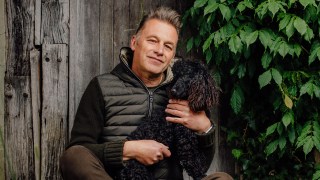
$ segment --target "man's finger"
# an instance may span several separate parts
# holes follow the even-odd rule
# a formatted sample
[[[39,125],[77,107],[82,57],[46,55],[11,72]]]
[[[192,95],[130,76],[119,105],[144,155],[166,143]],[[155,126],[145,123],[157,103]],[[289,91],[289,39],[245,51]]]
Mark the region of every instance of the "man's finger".
[[[178,110],[170,109],[168,108],[164,111],[167,113],[172,115],[173,116],[180,117],[184,117],[188,114],[186,112]],[[172,120],[174,120],[173,118]]]
[[[175,99],[169,99],[169,103],[178,104],[184,105],[188,105],[188,101],[187,100]]]
[[[162,152],[165,157],[170,157],[171,155],[171,153],[169,149],[168,148],[168,147],[165,148],[164,149],[163,147]]]
[[[173,123],[177,123],[182,124],[183,122],[181,118],[173,117],[168,116],[167,118],[166,116],[166,120]]]

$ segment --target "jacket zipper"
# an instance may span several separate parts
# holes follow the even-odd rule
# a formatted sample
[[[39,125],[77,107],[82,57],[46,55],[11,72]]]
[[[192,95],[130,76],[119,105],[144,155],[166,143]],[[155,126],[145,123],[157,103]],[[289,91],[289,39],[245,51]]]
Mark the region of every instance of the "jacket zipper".
[[[153,92],[154,92],[159,88],[169,83],[167,82],[160,85],[152,91],[149,90],[148,87],[146,87],[142,80],[134,74],[132,70],[125,64],[127,63],[122,62],[124,63],[126,68],[128,69],[131,74],[132,72],[132,75],[136,77],[143,86],[148,93],[149,97],[149,108],[147,117],[150,118],[152,114],[153,104],[154,99]],[[121,58],[120,59],[123,61]]]
[[[154,100],[153,96],[153,92],[148,90],[149,94],[149,107],[148,118],[150,118],[152,114],[153,104],[153,100]]]

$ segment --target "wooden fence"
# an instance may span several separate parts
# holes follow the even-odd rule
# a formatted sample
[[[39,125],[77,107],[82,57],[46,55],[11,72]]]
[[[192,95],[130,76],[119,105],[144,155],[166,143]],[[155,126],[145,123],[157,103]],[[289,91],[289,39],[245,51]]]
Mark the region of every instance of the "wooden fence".
[[[84,90],[91,78],[101,73],[108,72],[119,62],[118,57],[120,47],[129,45],[130,37],[134,32],[143,13],[152,8],[162,5],[171,6],[181,13],[194,2],[192,1],[164,0],[34,0],[0,0],[0,74],[1,78],[0,83],[0,174],[0,179],[61,179],[58,167],[58,160],[68,141],[71,128],[73,124],[73,119],[80,99]],[[222,170],[228,172],[234,172],[233,164],[230,160],[230,153],[225,152],[218,135],[217,139],[217,150],[210,171]],[[181,55],[186,55],[183,44],[177,52]],[[179,43],[185,44],[183,37]]]

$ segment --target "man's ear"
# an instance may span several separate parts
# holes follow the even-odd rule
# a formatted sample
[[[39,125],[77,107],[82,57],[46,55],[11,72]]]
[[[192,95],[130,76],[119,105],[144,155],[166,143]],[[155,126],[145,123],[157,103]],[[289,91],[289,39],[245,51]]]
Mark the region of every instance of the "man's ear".
[[[131,38],[130,45],[130,49],[131,47],[132,51],[134,51],[137,43],[137,36],[135,35],[134,34]]]

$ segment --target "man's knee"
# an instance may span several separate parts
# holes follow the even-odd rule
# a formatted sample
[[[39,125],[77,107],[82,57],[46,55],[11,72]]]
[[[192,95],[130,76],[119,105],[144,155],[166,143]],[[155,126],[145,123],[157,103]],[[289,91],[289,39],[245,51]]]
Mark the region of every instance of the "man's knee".
[[[82,146],[77,145],[69,148],[64,152],[60,159],[60,167],[61,173],[64,179],[99,179],[103,177],[105,179],[111,179],[111,178],[106,172],[103,165],[99,159],[88,149]]]
[[[86,160],[90,160],[93,156],[91,152],[86,148],[82,146],[77,145],[69,148],[64,152],[60,159],[60,165],[62,170],[68,168],[74,168],[78,169],[82,167],[84,164]]]

